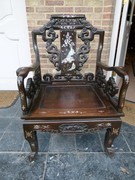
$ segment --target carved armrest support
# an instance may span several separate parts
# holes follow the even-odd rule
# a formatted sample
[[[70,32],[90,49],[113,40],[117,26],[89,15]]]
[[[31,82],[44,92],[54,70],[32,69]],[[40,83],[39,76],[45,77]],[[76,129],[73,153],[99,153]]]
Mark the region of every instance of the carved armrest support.
[[[113,104],[117,106],[117,108],[118,112],[122,112],[122,110],[124,106],[125,99],[126,93],[129,83],[129,77],[127,73],[124,69],[124,67],[110,67],[105,64],[104,64],[100,62],[98,62],[97,65],[97,67],[99,67],[104,70],[108,71],[112,71],[116,73],[117,75],[121,77],[123,81],[122,80],[122,84],[120,90],[118,100],[116,105],[116,101],[113,101]]]
[[[36,87],[38,83],[38,82],[35,81],[39,81],[41,80],[40,65],[37,63],[33,64],[32,66],[26,67],[22,67],[16,70],[18,71],[16,71],[17,77],[17,83],[20,96],[21,102],[21,107],[24,114],[25,112],[25,115],[28,111],[30,107],[30,105],[27,98],[28,98],[27,91],[27,86],[25,89],[24,80],[27,76],[28,76],[29,72],[33,71],[34,72],[34,76],[33,76],[35,83],[34,82],[35,86],[36,89]]]

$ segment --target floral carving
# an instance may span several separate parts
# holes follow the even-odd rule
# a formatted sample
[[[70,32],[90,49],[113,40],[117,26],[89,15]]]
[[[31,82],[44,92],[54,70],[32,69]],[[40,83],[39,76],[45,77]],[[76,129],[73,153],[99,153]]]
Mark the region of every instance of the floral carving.
[[[112,126],[112,124],[110,123],[100,123],[96,125],[98,128],[107,128]]]
[[[112,130],[112,134],[117,135],[119,134],[119,130],[121,129],[117,128],[113,128]]]
[[[25,134],[26,138],[32,138],[32,135],[33,131],[25,131]]]
[[[43,130],[48,129],[51,127],[48,125],[34,125],[34,129],[37,130],[41,130],[39,129]]]
[[[88,126],[87,125],[82,123],[83,124],[63,124],[59,126],[59,131],[62,132],[67,132],[65,133],[70,132],[84,132],[88,131]]]

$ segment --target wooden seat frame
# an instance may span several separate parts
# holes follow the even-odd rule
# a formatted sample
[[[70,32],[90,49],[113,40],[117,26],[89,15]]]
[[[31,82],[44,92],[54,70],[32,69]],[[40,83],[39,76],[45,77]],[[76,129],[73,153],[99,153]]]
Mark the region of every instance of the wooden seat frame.
[[[34,64],[28,67],[22,67],[17,70],[17,80],[21,103],[23,124],[25,139],[29,142],[32,152],[30,156],[30,160],[33,160],[38,152],[38,142],[36,132],[38,131],[68,133],[82,133],[99,130],[105,128],[107,129],[104,142],[105,151],[109,154],[113,153],[111,148],[113,141],[119,134],[122,120],[119,118],[124,115],[122,111],[124,105],[125,97],[129,81],[129,77],[122,67],[110,67],[102,63],[101,62],[101,53],[103,48],[104,34],[103,30],[93,27],[86,19],[84,15],[52,15],[50,21],[38,30],[33,30],[32,32],[33,46],[35,53],[36,60]],[[37,36],[42,36],[43,41],[46,42],[46,50],[50,55],[49,59],[54,65],[58,73],[54,74],[45,74],[42,79],[40,64],[40,58],[37,40]],[[97,51],[95,75],[92,73],[82,74],[80,73],[84,63],[87,61],[90,50],[90,43],[94,38],[96,34],[99,38],[99,42]],[[104,72],[108,71],[115,72],[122,80],[122,84],[120,90],[118,88],[113,77],[110,77],[107,81]],[[54,42],[58,37],[56,31],[60,31],[60,49],[58,49]],[[81,39],[83,44],[77,49],[76,39],[78,30],[79,31],[78,38]],[[27,78],[26,88],[25,86],[24,80],[28,75],[30,71],[33,71],[33,78]],[[115,97],[116,93],[119,96]]]

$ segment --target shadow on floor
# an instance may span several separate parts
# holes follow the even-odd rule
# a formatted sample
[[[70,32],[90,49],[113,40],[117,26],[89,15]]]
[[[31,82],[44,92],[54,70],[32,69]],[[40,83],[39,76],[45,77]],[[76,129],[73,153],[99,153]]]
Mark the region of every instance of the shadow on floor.
[[[130,50],[128,50],[126,58],[125,67],[126,71],[128,72],[129,76],[130,79],[129,84],[126,95],[126,99],[130,101],[135,102],[135,97],[134,93],[135,87],[135,52]]]
[[[79,134],[66,135],[38,132],[39,146],[39,152],[38,157],[35,162],[30,163],[27,157],[30,151],[29,144],[25,140],[23,136],[22,123],[19,117],[21,113],[20,108],[20,104],[19,99],[11,108],[0,109],[0,180],[57,180],[123,180],[131,180],[135,179],[135,143],[134,139],[135,131],[135,126],[133,126],[123,123],[121,133],[114,143],[115,155],[111,158],[107,157],[103,151],[103,147],[104,131],[101,131],[93,133]]]

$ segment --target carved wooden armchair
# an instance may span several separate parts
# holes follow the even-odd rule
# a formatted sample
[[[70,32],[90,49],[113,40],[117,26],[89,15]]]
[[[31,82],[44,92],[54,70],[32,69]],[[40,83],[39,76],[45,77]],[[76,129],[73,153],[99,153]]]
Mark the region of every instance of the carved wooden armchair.
[[[126,72],[120,67],[109,67],[101,63],[101,54],[103,46],[104,36],[104,31],[93,27],[86,19],[84,15],[52,15],[50,21],[40,29],[32,31],[33,46],[35,53],[36,61],[32,66],[19,68],[17,71],[17,81],[21,102],[21,106],[23,114],[21,118],[24,119],[23,124],[24,134],[30,145],[32,152],[29,159],[33,160],[38,151],[38,142],[36,132],[39,130],[47,132],[73,133],[82,133],[106,128],[107,130],[104,142],[105,151],[112,154],[112,150],[111,146],[114,140],[119,134],[121,125],[121,121],[120,117],[124,115],[122,111],[124,104],[127,87],[129,82],[129,78]],[[58,73],[54,74],[45,74],[41,77],[40,58],[37,40],[37,36],[41,36],[46,45],[46,51],[50,54],[49,59],[54,65]],[[87,61],[90,50],[90,44],[96,35],[99,37],[99,42],[97,50],[96,65],[95,75],[90,72],[86,74],[81,74],[81,70],[85,62]],[[122,86],[119,90],[112,76],[107,81],[104,71],[112,71],[122,78]],[[24,80],[30,71],[34,71],[33,78],[28,78],[25,87]],[[60,48],[56,47],[54,40],[60,37]],[[77,50],[77,39],[82,40],[82,44]],[[58,30],[60,33],[59,37],[57,34]],[[114,96],[118,93],[117,97]]]

